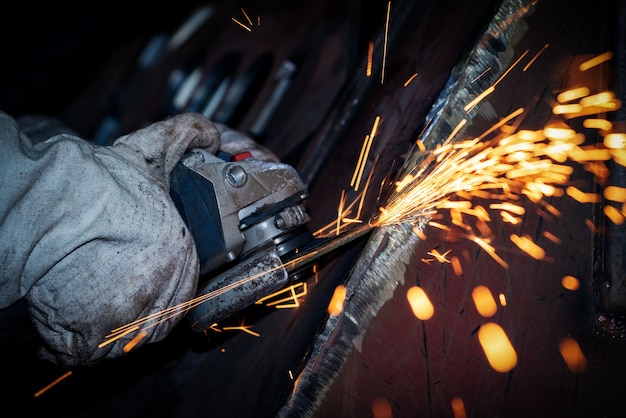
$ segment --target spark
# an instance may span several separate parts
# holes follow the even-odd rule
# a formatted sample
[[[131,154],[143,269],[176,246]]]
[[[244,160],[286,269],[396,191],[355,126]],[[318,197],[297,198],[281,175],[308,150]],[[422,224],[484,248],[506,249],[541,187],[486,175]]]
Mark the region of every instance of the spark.
[[[461,276],[463,273],[463,271],[460,260],[457,256],[453,256],[452,258],[451,256],[451,264],[454,272],[456,276]]]
[[[492,67],[489,67],[482,72],[469,83],[473,83],[472,84],[476,81],[482,77],[488,72],[492,70]]]
[[[231,20],[249,32],[253,31],[252,30],[251,26],[254,26],[254,23],[247,12],[245,11],[243,7],[239,7],[247,23],[247,25],[236,18],[232,16]],[[260,16],[257,16],[257,26],[260,26]]]
[[[372,418],[393,418],[393,413],[392,408],[390,402],[386,398],[382,397],[378,397],[373,400],[371,404]]]
[[[232,17],[231,20],[243,28],[250,32],[253,30],[251,28],[247,26],[243,23],[236,19],[237,18]]]
[[[451,405],[453,412],[453,417],[456,418],[467,418],[467,414],[465,408],[463,400],[459,397],[454,397],[451,401]]]
[[[240,7],[241,11],[244,16],[249,24],[249,25],[253,25],[253,23],[249,16],[243,8],[244,7]]]
[[[559,94],[556,98],[557,102],[564,103],[581,98],[589,95],[590,91],[588,87],[577,87],[579,88],[570,89],[563,92]]]
[[[385,68],[387,56],[388,34],[390,14],[391,5],[391,1],[389,1],[387,6],[387,10],[385,26],[384,42],[383,49],[382,69],[381,72],[381,84],[385,83],[384,82],[385,74]]]
[[[523,69],[523,72],[527,71],[528,69],[537,59],[549,46],[549,44],[545,44],[540,51],[538,51],[535,55],[527,64]]]
[[[130,352],[133,348],[137,346],[141,340],[142,341],[147,335],[147,331],[143,330],[137,334],[132,340],[123,347],[123,352],[126,353]]]
[[[440,254],[436,249],[434,249],[426,253],[431,256],[435,257],[435,260],[442,264],[446,263],[450,263],[452,262],[445,258],[451,251],[451,250],[446,251],[444,254]]]
[[[492,85],[486,89],[474,99],[467,104],[464,108],[465,112],[469,112],[470,111],[479,103],[486,97],[495,91],[495,86]]]
[[[622,133],[610,133],[604,137],[603,143],[607,148],[612,149],[626,149],[626,134]],[[609,129],[611,128],[609,125]]]
[[[506,77],[509,73],[525,56],[528,52],[528,49],[489,87],[486,89],[473,100],[464,107],[464,110],[468,113],[489,95],[495,91],[496,85]]]
[[[467,121],[466,119],[462,119],[452,131],[449,136],[444,143],[446,143],[456,136],[456,135],[462,128],[466,123]]]
[[[624,222],[625,218],[623,213],[613,206],[609,205],[605,205],[603,209],[604,214],[615,224],[618,225],[622,225]]]
[[[342,313],[346,295],[346,288],[342,285],[338,285],[335,289],[330,302],[327,309],[328,313],[332,316],[337,316]]]
[[[374,44],[371,40],[368,45],[367,59],[366,72],[366,77],[370,77],[372,73],[372,64],[373,54]]]
[[[230,330],[239,330],[247,333],[256,337],[260,337],[260,334],[249,329],[253,326],[245,325],[240,325],[238,326],[232,326],[224,327],[221,329],[225,331]]]
[[[516,234],[511,234],[510,238],[513,243],[517,245],[520,249],[528,254],[532,257],[538,260],[541,260],[545,258],[545,251],[535,243],[533,241],[528,235],[520,236]]]
[[[368,158],[374,136],[376,134],[381,117],[378,114],[375,118],[370,134],[366,136],[362,146],[358,161],[351,181],[349,186],[354,187],[354,191],[358,191],[359,186],[366,162]]]
[[[626,188],[615,186],[609,186],[604,189],[604,197],[609,200],[622,203],[626,202]]]
[[[584,62],[579,65],[579,71],[586,71],[613,58],[613,52],[609,51],[602,54],[596,56]]]
[[[431,318],[434,314],[434,308],[427,294],[421,287],[417,286],[411,286],[407,291],[406,297],[414,314],[418,319],[423,320],[427,320]]]
[[[568,275],[567,275],[562,278],[561,283],[564,288],[572,291],[576,290],[580,287],[580,283],[578,279],[572,276]]]
[[[489,322],[484,324],[479,328],[478,337],[480,343],[486,355],[488,361],[492,368],[497,371],[503,373],[508,372],[514,368],[517,363],[517,355],[505,331],[496,323]]]
[[[497,310],[497,306],[494,298],[490,290],[486,286],[480,285],[474,288],[472,292],[472,298],[474,302],[476,308],[479,314],[485,318],[491,317],[496,314]]]
[[[561,243],[561,239],[556,236],[548,231],[543,231],[543,236],[545,237],[556,244],[560,244]]]
[[[573,373],[579,373],[584,372],[587,368],[588,363],[578,343],[572,337],[564,337],[558,342],[559,350],[569,370]]]
[[[38,397],[49,390],[56,385],[67,378],[72,375],[73,371],[68,371],[43,388],[38,391],[34,394],[34,397]]]
[[[296,308],[300,306],[299,298],[305,296],[307,293],[307,286],[306,282],[302,282],[292,285],[259,299],[255,304],[264,304],[269,307],[274,306],[278,309],[292,308]],[[288,294],[288,296],[282,297],[284,294]],[[272,300],[277,298],[281,297],[280,299]],[[290,303],[283,303],[285,302],[292,302]]]
[[[416,73],[412,74],[404,83],[404,87],[407,87],[418,75],[417,71]]]

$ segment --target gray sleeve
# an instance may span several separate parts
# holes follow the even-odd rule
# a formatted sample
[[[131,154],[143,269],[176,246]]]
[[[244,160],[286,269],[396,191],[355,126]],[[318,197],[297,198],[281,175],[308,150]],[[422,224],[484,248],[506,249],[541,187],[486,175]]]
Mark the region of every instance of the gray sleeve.
[[[68,366],[83,365],[103,359],[123,355],[123,347],[137,334],[131,334],[113,343],[99,347],[111,330],[188,300],[195,294],[198,275],[198,261],[192,237],[169,198],[169,174],[187,148],[202,146],[214,151],[219,145],[219,133],[211,123],[197,115],[184,115],[161,122],[121,138],[112,147],[96,147],[72,135],[58,135],[35,145],[19,130],[13,120],[0,111],[0,191],[0,307],[7,306],[25,296],[35,326],[46,343],[46,356],[56,363]],[[181,318],[177,316],[148,329],[140,345],[164,338]]]

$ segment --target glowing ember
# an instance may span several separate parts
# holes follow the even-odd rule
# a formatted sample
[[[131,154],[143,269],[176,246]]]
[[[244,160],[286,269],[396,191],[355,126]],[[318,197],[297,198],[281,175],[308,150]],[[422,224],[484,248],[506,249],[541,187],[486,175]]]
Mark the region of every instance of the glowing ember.
[[[467,416],[463,400],[459,397],[454,397],[451,401],[451,405],[453,412],[453,414],[454,418],[466,418]]]
[[[391,5],[391,1],[388,1],[386,17],[385,24],[384,43],[383,50],[383,55],[381,75],[381,84],[383,84],[385,79],[385,73],[387,54],[388,36]]]
[[[472,292],[472,297],[476,308],[480,315],[486,318],[494,315],[497,311],[497,306],[494,298],[491,292],[487,287],[481,285],[474,288]]]
[[[289,286],[264,297],[258,300],[255,304],[263,304],[269,307],[273,306],[278,309],[296,308],[300,306],[299,298],[305,296],[307,293],[307,282],[301,282]]]
[[[505,295],[501,293],[499,296],[500,305],[504,307],[505,306],[507,306],[507,300]]]
[[[130,352],[133,348],[137,346],[137,344],[147,336],[147,332],[144,330],[142,330],[128,343],[123,347],[123,352],[126,353]]]
[[[463,273],[462,267],[459,259],[457,256],[453,256],[451,259],[451,263],[453,268],[453,270],[456,276],[461,276]]]
[[[626,148],[626,134],[622,133],[610,133],[605,136],[603,143],[607,148],[614,149],[622,149]]]
[[[580,287],[580,283],[578,279],[572,276],[567,275],[562,278],[561,283],[564,288],[572,291],[576,290]]]
[[[418,319],[423,320],[428,320],[433,316],[434,312],[434,308],[430,300],[427,295],[421,287],[413,286],[408,289],[407,294],[407,299],[414,314]]]
[[[415,73],[411,75],[411,77],[404,82],[404,87],[408,86],[414,78],[415,79],[418,75],[418,73]]]
[[[371,409],[373,418],[393,418],[392,408],[389,402],[386,398],[379,397],[373,400],[371,405]]]
[[[569,370],[573,373],[580,373],[586,371],[587,367],[587,360],[576,340],[570,337],[564,337],[559,343],[559,350]]]
[[[521,236],[521,237],[515,234],[511,234],[510,238],[512,242],[516,244],[520,249],[528,254],[532,257],[538,260],[542,260],[545,256],[545,251],[540,247],[533,242],[531,238],[527,235]]]
[[[626,188],[615,186],[609,186],[604,189],[604,197],[609,200],[616,202],[626,202]]]
[[[498,325],[494,323],[486,323],[480,327],[478,334],[478,338],[489,363],[493,369],[499,372],[507,372],[513,369],[517,363],[517,355],[508,337],[502,328]]]
[[[372,59],[373,53],[374,43],[370,41],[368,45],[367,59],[366,72],[366,77],[370,77],[372,73]]]
[[[260,337],[260,334],[250,330],[251,326],[247,326],[242,325],[238,326],[232,326],[224,327],[221,329],[225,331],[232,330],[239,330],[247,333],[256,337]]]
[[[588,60],[580,64],[579,67],[580,71],[587,71],[587,70],[612,59],[613,55],[612,51],[608,51],[595,57]]]
[[[72,371],[68,371],[58,378],[34,394],[34,397],[38,397],[65,379],[73,374],[73,372]]]
[[[346,295],[346,288],[342,285],[338,285],[335,289],[330,302],[327,309],[328,313],[332,316],[338,316],[343,311],[343,307]]]
[[[619,225],[623,224],[625,219],[624,214],[619,210],[613,206],[607,205],[608,206],[604,206],[603,211],[604,213],[614,224]]]

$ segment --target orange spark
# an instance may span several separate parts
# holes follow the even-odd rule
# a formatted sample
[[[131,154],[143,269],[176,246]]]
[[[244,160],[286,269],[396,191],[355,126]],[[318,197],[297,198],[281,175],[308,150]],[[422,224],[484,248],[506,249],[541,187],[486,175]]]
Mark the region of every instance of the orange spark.
[[[609,60],[613,58],[613,53],[610,51],[604,53],[594,57],[584,62],[579,65],[579,71],[586,71],[592,68]]]
[[[372,417],[375,418],[393,418],[393,415],[391,405],[386,398],[379,397],[373,400],[371,405]]]
[[[558,95],[556,99],[558,103],[564,103],[584,97],[589,95],[590,91],[588,87],[577,87],[579,88],[570,89],[563,92]]]
[[[123,347],[123,352],[126,353],[130,352],[137,344],[147,336],[147,332],[144,330],[140,331],[135,337]]]
[[[499,209],[519,215],[524,215],[525,211],[524,207],[506,202],[505,202],[497,204],[495,203],[489,205],[490,209]]]
[[[488,72],[492,70],[492,67],[489,67],[482,72],[469,83],[473,84],[476,81],[482,77]]]
[[[593,118],[588,118],[583,121],[583,126],[586,128],[597,129],[603,131],[608,131],[612,129],[613,125],[611,122],[605,119]],[[605,144],[608,148],[612,148],[611,146],[607,145],[605,136]]]
[[[567,195],[577,201],[581,203],[598,203],[600,200],[600,195],[593,193],[586,193],[573,186],[568,186],[566,190]]]
[[[479,103],[486,97],[495,91],[495,86],[492,85],[486,89],[475,98],[467,104],[464,107],[464,111],[467,113],[473,109]]]
[[[541,54],[548,48],[549,44],[545,44],[542,49],[535,54],[535,55],[528,63],[523,69],[523,72],[527,71],[527,70],[537,59],[540,55]]]
[[[603,143],[607,148],[614,149],[622,149],[626,148],[626,133],[610,133],[604,137]]]
[[[517,354],[504,330],[498,325],[494,323],[486,323],[481,326],[478,332],[478,338],[489,363],[494,370],[504,373],[513,369],[517,363]]]
[[[618,225],[622,225],[624,222],[625,218],[623,214],[618,209],[613,206],[609,205],[605,205],[603,209],[604,214],[615,224]]]
[[[225,331],[230,330],[239,330],[247,333],[256,337],[260,337],[260,334],[256,332],[250,330],[251,326],[247,326],[241,325],[239,326],[234,326],[224,327],[221,329]]]
[[[434,312],[434,308],[430,300],[427,295],[421,287],[417,286],[413,286],[408,289],[406,297],[414,314],[418,319],[423,320],[428,320],[433,316]]]
[[[567,275],[562,278],[561,283],[564,288],[572,291],[576,290],[580,287],[580,283],[578,279],[572,276],[568,275]]]
[[[587,360],[582,351],[578,343],[572,337],[563,337],[558,344],[559,350],[568,368],[571,372],[576,374],[581,373],[587,370]]]
[[[58,378],[38,391],[34,394],[34,397],[38,397],[68,377],[73,373],[72,371],[68,371]]]
[[[450,261],[445,257],[452,251],[450,250],[446,251],[444,254],[440,254],[437,249],[434,249],[426,253],[428,254],[436,258],[435,259],[435,260],[442,264],[446,263],[450,263]]]
[[[249,25],[253,25],[253,23],[250,18],[246,12],[243,8],[244,7],[239,8],[241,9],[242,13],[246,19],[249,24]]]
[[[486,318],[493,316],[497,311],[497,306],[494,298],[490,290],[486,286],[480,285],[474,288],[472,292],[472,298],[474,302],[475,306],[477,310],[480,315]]]
[[[385,74],[385,69],[387,53],[388,36],[389,24],[391,4],[391,1],[389,1],[387,7],[387,12],[385,26],[384,42],[383,51],[383,55],[381,75],[381,84],[385,83],[384,82]]]
[[[626,188],[615,186],[607,186],[604,190],[603,194],[606,199],[613,201],[622,203],[626,202]]]
[[[453,270],[456,276],[461,276],[463,273],[462,267],[459,259],[457,256],[453,256],[452,258],[451,256],[451,262]]]
[[[460,397],[454,397],[451,401],[451,405],[453,412],[453,417],[456,418],[467,418],[467,413],[466,415],[465,407],[463,401]]]
[[[412,81],[418,76],[418,74],[417,72],[413,74],[404,82],[404,87],[407,87],[411,82]]]
[[[366,70],[366,77],[370,77],[372,73],[372,60],[373,54],[374,44],[371,40],[368,45],[367,59]]]
[[[545,251],[540,247],[536,244],[533,241],[528,235],[521,236],[521,237],[515,234],[511,234],[510,238],[512,242],[516,244],[520,249],[528,254],[532,257],[538,260],[541,260],[545,258]]]
[[[371,147],[373,139],[377,131],[381,116],[377,115],[374,121],[370,134],[366,136],[362,146],[361,150],[350,185],[356,191],[358,191],[359,186],[361,179],[365,166]]]
[[[307,293],[307,286],[306,282],[299,282],[259,299],[255,304],[264,304],[269,307],[274,306],[278,309],[292,308],[296,308],[300,306],[299,298],[305,296]],[[291,302],[289,303],[283,303],[285,302]]]
[[[561,240],[556,236],[548,231],[543,231],[543,236],[550,240],[551,241],[557,244],[561,244]]]
[[[233,17],[232,16],[231,20],[243,28],[250,32],[251,32],[251,28],[250,28],[235,18]]]
[[[346,288],[342,285],[338,285],[335,289],[330,301],[327,309],[328,313],[332,316],[336,316],[340,315],[343,310],[345,300],[346,296]]]

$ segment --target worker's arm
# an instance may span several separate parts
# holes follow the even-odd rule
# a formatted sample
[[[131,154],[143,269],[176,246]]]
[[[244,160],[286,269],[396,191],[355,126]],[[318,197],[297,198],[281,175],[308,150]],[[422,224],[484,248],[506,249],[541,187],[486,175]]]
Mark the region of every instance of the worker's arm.
[[[98,147],[72,135],[61,134],[35,144],[18,127],[12,118],[0,111],[0,310],[22,298],[26,299],[31,317],[45,344],[44,356],[63,366],[82,365],[121,355],[132,334],[113,343],[99,347],[111,330],[151,314],[189,300],[195,294],[198,277],[198,261],[192,237],[169,197],[169,180],[172,169],[189,148],[203,147],[214,153],[219,148],[220,134],[215,125],[200,115],[182,114],[154,124],[118,139],[112,146]],[[181,318],[175,317],[149,329],[141,343],[157,341],[165,337]]]

